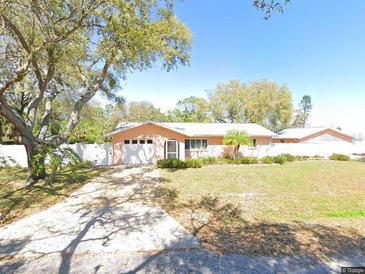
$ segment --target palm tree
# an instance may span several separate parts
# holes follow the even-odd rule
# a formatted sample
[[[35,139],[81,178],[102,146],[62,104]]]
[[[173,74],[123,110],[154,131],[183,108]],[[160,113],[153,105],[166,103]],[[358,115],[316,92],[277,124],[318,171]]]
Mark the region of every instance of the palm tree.
[[[232,145],[234,146],[233,157],[236,158],[238,157],[239,150],[241,145],[243,145],[252,146],[253,144],[252,138],[249,136],[247,132],[243,131],[230,131],[224,138],[224,144],[227,145]]]

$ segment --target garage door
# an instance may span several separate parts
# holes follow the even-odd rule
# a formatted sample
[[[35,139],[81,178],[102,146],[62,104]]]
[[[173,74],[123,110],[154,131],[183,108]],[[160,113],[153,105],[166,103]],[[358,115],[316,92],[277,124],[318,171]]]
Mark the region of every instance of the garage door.
[[[148,164],[153,163],[153,161],[155,154],[155,149],[153,145],[151,144],[122,144],[123,147],[122,152],[122,163],[125,164]]]

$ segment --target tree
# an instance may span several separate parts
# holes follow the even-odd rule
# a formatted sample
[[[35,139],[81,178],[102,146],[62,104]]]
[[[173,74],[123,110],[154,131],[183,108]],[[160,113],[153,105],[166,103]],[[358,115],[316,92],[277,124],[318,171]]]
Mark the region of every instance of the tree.
[[[253,146],[253,141],[251,137],[244,131],[230,131],[224,138],[224,144],[227,145],[233,145],[234,147],[233,154],[233,158],[237,158],[238,156],[239,150],[241,145]]]
[[[241,83],[238,81],[231,81],[227,84],[219,84],[214,92],[209,94],[209,104],[211,113],[214,119],[219,122],[246,122],[257,123],[270,129],[276,131],[284,128],[288,126],[291,120],[292,114],[292,96],[290,91],[286,86],[280,85],[268,80],[262,80],[253,82],[246,84]]]
[[[178,102],[175,109],[171,111],[169,111],[167,115],[169,120],[173,122],[207,122],[211,121],[209,114],[209,110],[208,103],[205,99],[193,96],[191,96],[179,101]]]
[[[126,72],[133,70],[144,70],[158,60],[167,71],[189,61],[189,55],[191,36],[188,28],[177,20],[173,13],[172,1],[134,0],[130,1],[114,0],[80,1],[76,0],[34,1],[29,0],[19,1],[2,0],[1,4],[0,17],[1,22],[0,27],[0,114],[10,122],[20,134],[27,151],[28,161],[28,183],[31,184],[46,176],[45,172],[36,173],[33,160],[36,154],[44,154],[43,146],[62,144],[69,139],[80,120],[81,113],[85,106],[97,92],[102,92],[110,98],[117,99],[114,92],[118,86],[119,79],[123,79]],[[50,127],[54,102],[62,94],[72,94],[74,101],[65,126],[57,135],[50,135]],[[19,113],[20,105],[13,105],[9,94],[19,89],[23,84],[27,89],[23,92],[31,99],[24,105],[23,112]]]
[[[231,80],[228,84],[218,84],[214,92],[209,93],[208,96],[209,105],[212,116],[215,121],[225,123],[244,122],[246,121],[244,103],[243,99],[245,95],[245,86],[238,81]]]
[[[246,91],[243,100],[245,107],[245,115],[248,122],[259,124],[274,131],[280,130],[289,126],[292,118],[293,107],[292,102],[292,95],[289,89],[284,85],[279,85],[274,82],[267,80],[262,80],[260,81],[253,81],[246,86]]]
[[[304,95],[301,100],[299,104],[299,108],[300,109],[296,110],[295,118],[293,124],[294,127],[300,127],[304,128],[310,115],[311,110],[313,106],[311,101],[311,97],[308,95]]]
[[[146,122],[151,121],[158,122],[162,122],[166,120],[166,116],[160,111],[160,109],[155,107],[151,102],[145,101],[133,101],[128,104],[124,111],[123,115],[121,119],[122,121],[131,122]]]

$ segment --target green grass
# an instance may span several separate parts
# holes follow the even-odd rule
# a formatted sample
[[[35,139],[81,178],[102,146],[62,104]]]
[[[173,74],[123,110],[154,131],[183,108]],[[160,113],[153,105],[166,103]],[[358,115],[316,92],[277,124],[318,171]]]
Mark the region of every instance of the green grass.
[[[166,170],[162,171],[166,187],[173,188],[179,192],[179,199],[183,201],[209,194],[215,195],[227,200],[241,205],[246,218],[263,221],[280,222],[313,221],[323,219],[340,218],[364,218],[365,206],[365,163],[359,162],[307,161],[309,162],[294,162],[283,165],[241,166],[229,165],[209,166],[198,169],[177,170],[172,172]]]
[[[89,179],[100,174],[102,170],[98,169],[67,169],[63,170],[58,174],[54,183],[53,184],[49,184],[42,180],[34,186],[30,188],[26,187],[25,182],[27,175],[26,169],[18,168],[1,168],[0,173],[0,225],[8,223],[48,207],[61,200],[80,187]]]
[[[365,217],[365,210],[356,210],[354,211],[335,211],[327,212],[323,215],[330,217],[350,218],[363,217]]]

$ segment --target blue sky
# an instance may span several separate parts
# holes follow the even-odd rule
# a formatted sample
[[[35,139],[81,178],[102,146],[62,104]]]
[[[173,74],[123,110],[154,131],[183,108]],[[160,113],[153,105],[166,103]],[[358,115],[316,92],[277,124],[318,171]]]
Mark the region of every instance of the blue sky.
[[[311,125],[340,125],[351,133],[358,131],[365,131],[365,123],[358,120],[358,115],[365,117],[365,26],[364,18],[365,1],[361,0],[346,1],[342,0],[293,0],[285,9],[284,14],[275,14],[269,22],[262,19],[263,14],[253,8],[250,0],[186,0],[177,5],[176,12],[179,19],[188,25],[193,35],[193,41],[190,66],[180,67],[177,71],[165,72],[159,66],[144,72],[136,72],[129,74],[121,92],[129,101],[146,99],[152,102],[163,110],[172,109],[177,100],[192,95],[206,97],[207,90],[213,90],[216,84],[234,79],[244,82],[266,78],[281,84],[286,84],[292,92],[296,104],[305,93],[312,96],[314,107],[311,121]]]

